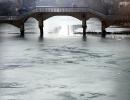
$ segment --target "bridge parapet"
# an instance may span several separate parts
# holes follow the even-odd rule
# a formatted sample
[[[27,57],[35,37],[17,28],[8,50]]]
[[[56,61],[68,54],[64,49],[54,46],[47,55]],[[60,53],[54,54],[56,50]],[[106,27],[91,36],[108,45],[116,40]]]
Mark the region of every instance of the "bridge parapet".
[[[46,12],[51,13],[91,13],[101,16],[105,17],[105,15],[101,12],[98,11],[94,9],[92,9],[88,7],[38,7],[40,6],[36,7],[36,9],[32,11],[37,12],[44,12],[48,13]]]
[[[19,20],[23,18],[25,18],[30,15],[34,13],[48,13],[52,14],[50,13],[55,13],[59,15],[60,15],[60,13],[62,14],[67,13],[65,14],[69,13],[67,14],[72,13],[85,14],[87,15],[89,13],[96,15],[95,17],[98,16],[102,17],[100,18],[105,18],[106,20],[110,20],[112,21],[117,20],[115,21],[120,20],[128,21],[129,20],[130,22],[130,16],[116,15],[105,15],[101,12],[98,11],[94,9],[92,9],[88,7],[46,7],[38,6],[29,12],[22,15],[16,16],[0,16],[0,21],[12,21]]]
[[[85,13],[83,14],[91,13],[95,15],[100,16],[104,18],[105,18],[105,15],[104,14],[100,12],[95,10],[88,7],[36,7],[36,8],[25,14],[17,16],[0,16],[0,20],[15,20],[28,16],[30,14],[39,12],[42,13],[63,13],[61,14],[66,13],[82,13],[80,14]]]
[[[18,16],[0,16],[0,20],[15,20],[19,18]]]

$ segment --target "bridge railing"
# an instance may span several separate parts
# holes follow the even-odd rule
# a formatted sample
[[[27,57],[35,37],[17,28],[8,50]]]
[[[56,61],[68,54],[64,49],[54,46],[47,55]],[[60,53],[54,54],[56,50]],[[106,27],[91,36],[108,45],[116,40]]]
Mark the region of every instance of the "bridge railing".
[[[39,12],[84,12],[88,11],[88,7],[38,7],[40,6],[36,7],[36,11]]]
[[[37,12],[55,12],[59,13],[59,12],[63,13],[67,12],[67,13],[69,12],[72,13],[70,12],[74,13],[72,12],[76,13],[74,12],[79,13],[77,12],[83,13],[90,12],[95,13],[101,16],[106,16],[102,13],[104,12],[96,11],[98,10],[94,9],[87,7],[47,7],[37,6],[35,10],[32,11]]]
[[[18,17],[19,16],[0,16],[0,20],[16,20]]]

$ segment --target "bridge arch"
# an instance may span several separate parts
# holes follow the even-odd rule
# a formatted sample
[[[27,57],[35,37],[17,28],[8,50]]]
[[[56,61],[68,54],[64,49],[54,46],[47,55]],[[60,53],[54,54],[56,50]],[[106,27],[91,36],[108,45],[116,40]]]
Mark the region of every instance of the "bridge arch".
[[[54,17],[71,17],[78,20],[80,20],[82,19],[78,16],[67,14],[59,15],[61,14],[55,14],[57,15],[53,15],[45,17],[44,16],[44,20],[47,20]]]
[[[82,15],[85,15],[89,17],[98,17],[100,19],[105,19],[106,17],[106,15],[105,15],[101,12],[96,9],[95,9],[88,7],[36,7],[36,9],[34,13],[39,13],[37,14],[41,13],[41,16],[43,14],[47,17],[45,19],[51,16],[55,16],[53,15],[57,16],[55,15],[61,15],[59,16],[64,15],[65,16],[66,15],[75,17],[81,20],[82,20]]]
[[[92,17],[88,19],[87,22],[87,28],[88,32],[101,32],[102,30],[101,31],[102,26],[102,22],[99,18],[95,17]],[[93,26],[92,27],[92,25],[93,25]]]
[[[57,33],[56,36],[64,36],[73,35],[74,32],[72,27],[78,24],[79,25],[80,23],[80,27],[82,23],[81,20],[80,20],[75,17],[71,16],[66,16],[68,15],[64,16],[63,15],[61,16],[54,16],[47,18],[49,19],[44,20],[44,25],[45,23],[44,28],[45,35],[47,35],[51,36],[56,35],[52,33]],[[49,32],[50,34],[51,35],[48,34]]]
[[[82,19],[81,17],[83,16],[79,15],[67,14],[46,14],[42,16],[43,20],[46,20],[53,17],[62,16],[69,16],[79,20],[83,20]]]
[[[19,28],[19,25],[17,23],[13,22],[0,22],[0,25],[5,24],[11,25],[15,27]]]
[[[31,16],[27,16],[22,19],[23,21],[23,23],[25,23],[29,20],[32,19],[36,21],[38,21],[38,18],[33,15],[29,15]]]
[[[29,17],[25,20],[25,22],[24,22],[24,30],[25,32],[37,32],[34,30],[34,27],[36,29],[38,28],[38,20],[36,18],[33,17]],[[30,28],[32,27],[32,30],[28,29],[28,26],[30,26]],[[30,25],[31,25],[31,26]]]
[[[19,27],[16,25],[11,23],[0,23],[0,30],[3,30],[3,33],[5,30],[7,30],[7,32],[9,32],[9,33],[14,33],[15,32],[15,33],[19,33]],[[8,27],[7,29],[6,27]],[[8,30],[7,30],[8,29]]]

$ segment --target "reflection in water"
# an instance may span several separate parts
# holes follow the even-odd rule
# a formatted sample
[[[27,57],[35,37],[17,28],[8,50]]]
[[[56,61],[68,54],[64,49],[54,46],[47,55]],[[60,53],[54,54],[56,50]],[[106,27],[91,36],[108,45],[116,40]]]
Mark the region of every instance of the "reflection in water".
[[[130,83],[130,50],[130,39],[127,38],[115,39],[109,37],[105,39],[101,39],[100,37],[92,36],[88,36],[87,41],[82,41],[81,36],[77,36],[59,37],[61,38],[53,37],[52,33],[49,35],[52,37],[46,36],[43,41],[38,41],[38,34],[26,34],[26,38],[21,39],[14,34],[9,34],[8,35],[6,31],[4,34],[0,33],[0,81],[0,100],[29,100],[31,96],[31,100],[92,100],[129,100],[130,96],[130,87],[129,89]],[[25,31],[32,31],[31,27]],[[63,32],[67,32],[66,31],[59,31],[59,34]]]

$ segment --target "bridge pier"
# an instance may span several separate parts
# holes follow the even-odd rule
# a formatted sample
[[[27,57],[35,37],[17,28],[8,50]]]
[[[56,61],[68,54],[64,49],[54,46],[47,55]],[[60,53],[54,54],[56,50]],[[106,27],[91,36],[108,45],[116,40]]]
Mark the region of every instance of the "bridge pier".
[[[44,28],[43,20],[39,20],[39,24],[40,34],[40,38],[43,38],[44,33],[43,26]]]
[[[106,29],[103,25],[102,27],[102,31],[101,36],[102,38],[106,38],[107,32],[106,33]]]
[[[102,24],[102,31],[101,36],[102,38],[106,38],[107,33],[106,30],[107,25],[105,21],[103,19]]]
[[[25,30],[24,23],[20,28],[20,37],[24,37],[25,35]]]
[[[86,20],[87,22],[86,18],[83,18],[82,22],[83,34],[83,39],[86,39],[86,33],[87,35],[86,28],[87,30],[87,25]]]

